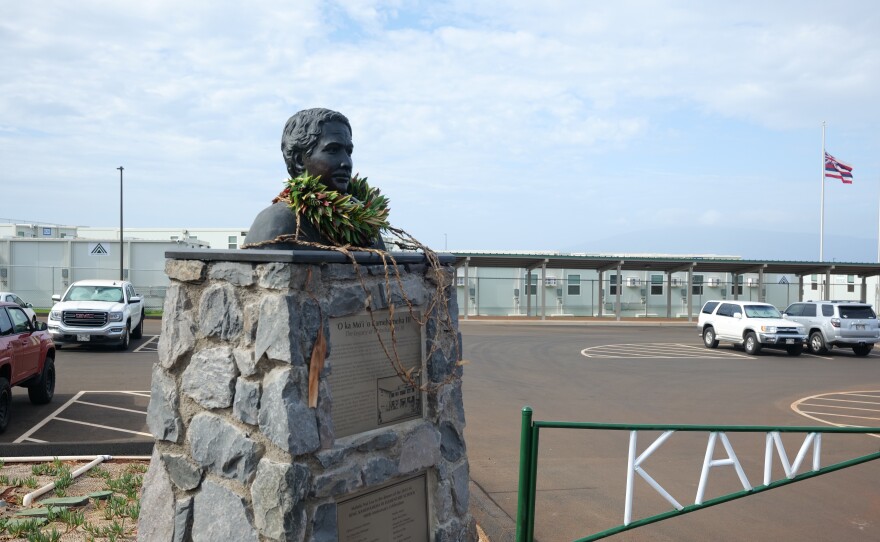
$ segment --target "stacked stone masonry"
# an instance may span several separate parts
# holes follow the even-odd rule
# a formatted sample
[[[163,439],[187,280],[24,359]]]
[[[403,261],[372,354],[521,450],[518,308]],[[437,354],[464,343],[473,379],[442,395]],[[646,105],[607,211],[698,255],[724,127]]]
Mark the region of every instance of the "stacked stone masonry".
[[[216,261],[211,259],[166,259],[166,270],[171,282],[165,302],[158,362],[154,367],[147,423],[157,442],[144,484],[138,541],[283,541],[326,542],[338,540],[336,503],[371,488],[424,473],[427,479],[429,539],[434,542],[476,541],[475,524],[468,511],[468,464],[463,431],[465,423],[461,387],[460,342],[453,286],[447,291],[448,307],[430,304],[437,287],[433,269],[423,264],[400,264],[401,282],[392,281],[388,289],[383,265],[361,265],[358,272],[351,263],[289,263],[278,261]],[[397,312],[408,311],[405,298],[428,316],[425,327],[426,379],[432,384],[447,382],[425,396],[424,417],[342,438],[334,436],[332,398],[328,377],[334,366],[330,349],[320,379],[317,409],[308,408],[309,359],[320,328],[330,338],[329,319],[362,313],[368,305],[376,311],[393,303]],[[453,270],[445,266],[445,284],[452,284]]]

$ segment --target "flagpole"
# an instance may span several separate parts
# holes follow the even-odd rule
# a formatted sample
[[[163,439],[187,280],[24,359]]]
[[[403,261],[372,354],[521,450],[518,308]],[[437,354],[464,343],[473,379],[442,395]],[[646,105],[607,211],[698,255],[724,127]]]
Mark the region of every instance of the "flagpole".
[[[824,191],[825,181],[824,183],[825,175],[825,120],[822,123],[822,141],[821,168],[820,177],[821,189],[820,212],[820,233],[819,256],[819,261],[823,262],[824,222]]]

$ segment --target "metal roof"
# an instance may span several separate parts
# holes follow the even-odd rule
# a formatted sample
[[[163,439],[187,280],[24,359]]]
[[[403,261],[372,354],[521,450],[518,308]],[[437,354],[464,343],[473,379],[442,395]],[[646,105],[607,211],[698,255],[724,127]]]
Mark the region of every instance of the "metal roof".
[[[741,274],[762,272],[774,274],[789,274],[799,276],[818,274],[853,275],[863,277],[880,275],[880,263],[834,262],[761,260],[745,260],[730,256],[656,256],[634,255],[583,255],[555,253],[453,252],[456,268],[466,263],[471,267],[486,267],[524,269],[536,269],[545,264],[547,269],[581,269],[603,271],[619,268],[626,270],[676,272],[686,271],[692,267],[694,272],[707,272]]]

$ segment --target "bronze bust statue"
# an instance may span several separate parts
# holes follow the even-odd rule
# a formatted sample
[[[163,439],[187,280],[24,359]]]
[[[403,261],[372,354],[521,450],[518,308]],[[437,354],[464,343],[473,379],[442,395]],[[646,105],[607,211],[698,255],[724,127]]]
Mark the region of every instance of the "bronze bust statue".
[[[314,108],[300,111],[289,118],[282,134],[281,148],[288,172],[292,179],[304,173],[316,177],[331,190],[346,194],[352,175],[352,156],[353,148],[351,127],[347,118],[339,112],[321,108]],[[286,202],[279,201],[262,210],[256,217],[247,234],[244,246],[276,239],[280,235],[293,235],[297,230],[297,217]],[[334,244],[322,236],[314,226],[306,220],[301,220],[299,240],[328,245]],[[263,245],[253,248],[284,249],[312,249],[312,247],[289,241]],[[377,236],[370,248],[386,249],[382,239]]]

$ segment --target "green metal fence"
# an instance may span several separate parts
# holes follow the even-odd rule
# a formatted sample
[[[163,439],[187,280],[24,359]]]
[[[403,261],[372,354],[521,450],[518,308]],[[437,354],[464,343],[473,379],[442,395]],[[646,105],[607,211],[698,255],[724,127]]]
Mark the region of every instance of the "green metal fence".
[[[745,490],[710,499],[702,500],[703,479],[695,505],[682,506],[661,488],[653,487],[673,505],[673,510],[636,520],[630,520],[628,510],[623,524],[578,539],[574,542],[587,542],[597,540],[625,531],[794,483],[880,458],[880,451],[819,468],[821,433],[880,434],[880,428],[830,427],[688,425],[648,424],[621,424],[553,421],[537,421],[532,419],[532,409],[524,406],[522,413],[516,542],[534,542],[535,508],[538,466],[539,433],[543,429],[573,429],[630,431],[631,435],[627,479],[627,499],[631,498],[632,481],[642,459],[648,457],[673,432],[709,432],[710,443],[704,464],[704,472],[713,466],[731,465],[736,467]],[[727,439],[726,433],[767,433],[764,482],[761,486],[751,487],[744,476]],[[779,439],[779,433],[802,433],[808,435],[793,465],[789,464]],[[787,478],[771,482],[769,465],[772,442],[776,444]],[[636,459],[636,436],[637,431],[660,431],[664,433]],[[733,458],[712,460],[716,436],[720,436],[723,444]],[[807,472],[794,475],[811,445],[813,449],[813,469]],[[645,473],[639,472],[652,486],[656,483]]]

